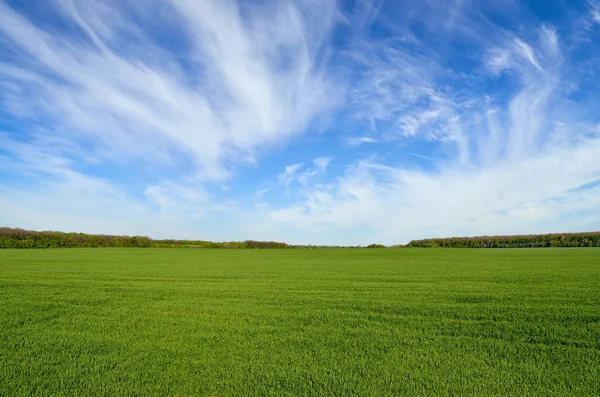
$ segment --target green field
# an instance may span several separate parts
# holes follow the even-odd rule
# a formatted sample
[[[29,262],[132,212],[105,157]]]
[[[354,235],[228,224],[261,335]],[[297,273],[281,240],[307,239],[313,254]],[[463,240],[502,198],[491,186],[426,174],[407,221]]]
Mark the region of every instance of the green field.
[[[479,250],[445,249],[262,250],[130,249],[0,250],[0,396],[61,395],[75,396],[90,395],[222,395],[486,395],[600,395],[600,249],[531,249]]]

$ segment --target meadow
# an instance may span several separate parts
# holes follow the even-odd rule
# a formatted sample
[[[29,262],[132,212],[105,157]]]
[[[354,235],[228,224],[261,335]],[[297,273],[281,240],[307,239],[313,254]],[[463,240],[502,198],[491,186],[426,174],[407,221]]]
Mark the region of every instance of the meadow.
[[[0,396],[39,396],[240,395],[361,395],[499,395],[600,395],[600,250],[592,248],[524,249],[415,249],[247,250],[100,248],[90,249],[0,250]]]

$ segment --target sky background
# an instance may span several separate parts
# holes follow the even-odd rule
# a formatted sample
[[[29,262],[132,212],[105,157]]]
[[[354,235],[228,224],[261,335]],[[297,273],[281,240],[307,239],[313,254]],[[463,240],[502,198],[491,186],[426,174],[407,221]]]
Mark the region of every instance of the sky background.
[[[586,231],[600,230],[600,1],[435,0],[391,1],[128,0],[102,1],[73,0],[23,1],[0,0],[0,225],[30,229],[214,240],[272,240],[311,244],[397,244],[428,237]]]

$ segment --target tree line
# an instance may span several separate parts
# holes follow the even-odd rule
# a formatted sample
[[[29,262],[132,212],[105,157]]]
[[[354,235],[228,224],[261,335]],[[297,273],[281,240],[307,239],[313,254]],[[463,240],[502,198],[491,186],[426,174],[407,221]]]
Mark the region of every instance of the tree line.
[[[443,238],[439,238],[416,240],[411,241],[406,247],[413,247],[432,248],[436,247],[451,248],[522,248],[545,247],[600,247],[600,232],[588,232],[586,233],[574,233],[552,234],[532,235],[498,236],[461,237]]]
[[[191,248],[251,249],[274,249],[297,248],[313,249],[330,248],[355,248],[351,247],[316,245],[289,245],[285,242],[248,240],[241,242],[234,241],[228,242],[216,242],[197,240],[152,239],[145,236],[134,236],[100,235],[80,233],[69,233],[54,231],[33,231],[16,228],[1,227],[0,232],[0,248],[84,248],[107,247],[133,247],[156,248],[176,248],[180,247]]]
[[[359,246],[298,245],[290,245],[284,242],[248,240],[244,241],[218,242],[196,240],[152,239],[145,236],[100,235],[80,233],[69,233],[54,231],[32,231],[15,228],[0,227],[0,248],[79,248],[112,247],[175,248],[181,247],[192,248],[251,249],[285,249],[289,248],[302,249],[349,248],[363,248]],[[572,233],[533,235],[461,237],[424,239],[412,241],[406,245],[397,245],[392,247],[449,248],[522,248],[545,247],[600,247],[600,232],[589,232],[585,233]],[[387,248],[380,244],[370,244],[365,248]]]

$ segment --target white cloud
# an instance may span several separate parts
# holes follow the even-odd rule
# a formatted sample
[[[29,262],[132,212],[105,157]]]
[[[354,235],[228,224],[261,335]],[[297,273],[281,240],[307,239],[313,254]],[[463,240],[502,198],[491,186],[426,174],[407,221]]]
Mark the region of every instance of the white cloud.
[[[366,136],[362,136],[364,137],[350,137],[346,139],[347,144],[353,146],[362,145],[360,144],[367,143],[376,143],[377,141],[376,139]]]
[[[296,178],[298,171],[305,165],[302,163],[299,163],[287,166],[286,165],[284,172],[278,175],[278,177],[279,181],[282,185],[287,186]]]
[[[294,182],[296,182],[302,186],[309,186],[316,175],[325,173],[331,160],[330,158],[320,157],[313,160],[314,167],[308,167],[302,172],[300,172],[304,165],[304,163],[299,163],[286,166],[284,171],[278,175],[278,179],[279,183],[287,188]]]
[[[517,54],[525,60],[529,62],[539,70],[543,70],[542,69],[537,60],[532,48],[521,40],[517,38],[513,40],[517,50]]]
[[[600,24],[600,2],[590,0],[589,3],[590,13],[592,21],[596,23]]]
[[[597,128],[593,113],[581,113],[577,123],[569,124],[571,105],[560,85],[573,77],[564,69],[560,40],[554,29],[544,25],[537,33],[537,39],[527,42],[516,36],[502,37],[484,65],[495,75],[502,70],[511,71],[508,77],[519,83],[505,103],[495,103],[485,92],[453,93],[449,95],[437,92],[426,94],[434,101],[421,103],[412,114],[401,113],[400,123],[414,135],[435,121],[458,146],[455,155],[446,160],[435,159],[436,167],[429,171],[389,165],[370,160],[351,165],[332,185],[303,188],[299,192],[304,198],[294,204],[267,211],[262,215],[275,227],[299,228],[317,235],[334,235],[352,230],[370,230],[374,241],[392,244],[422,237],[488,234],[507,234],[564,231],[579,231],[597,228],[600,191],[598,187],[582,187],[600,179],[600,139],[587,133]],[[351,243],[366,243],[364,236],[357,236]],[[419,78],[407,83],[423,84],[424,80]],[[408,102],[397,96],[401,107]],[[375,82],[373,90],[380,89]]]
[[[314,165],[321,171],[325,171],[330,163],[331,161],[331,159],[326,157],[320,157],[313,160]]]
[[[254,150],[262,145],[291,137],[334,105],[341,89],[335,77],[329,74],[319,55],[322,46],[326,44],[333,25],[336,11],[333,2],[323,2],[318,11],[304,3],[275,4],[258,12],[250,7],[241,11],[233,1],[201,2],[175,1],[157,5],[172,25],[165,26],[185,48],[181,54],[166,48],[126,18],[122,3],[61,3],[63,19],[81,28],[81,38],[43,29],[0,1],[0,35],[4,35],[3,43],[12,53],[11,65],[1,64],[0,76],[5,85],[13,87],[0,96],[7,109],[20,116],[24,113],[50,127],[51,134],[92,144],[87,149],[107,161],[142,161],[154,165],[187,162],[192,164],[198,176],[207,179],[223,178],[229,174],[231,164],[254,161]],[[141,8],[135,10],[143,23],[152,24]]]
[[[296,179],[301,186],[308,186],[314,176],[315,177],[318,173],[319,172],[315,169],[308,169],[304,172],[299,174]]]
[[[502,162],[493,167],[476,170],[447,169],[436,175],[388,167],[363,161],[353,168],[333,186],[306,191],[305,201],[286,208],[270,211],[264,216],[273,224],[320,233],[327,231],[333,235],[338,231],[366,228],[373,229],[374,240],[389,244],[408,241],[413,238],[437,236],[542,232],[556,231],[556,226],[568,221],[570,230],[584,230],[590,223],[588,218],[584,217],[575,222],[574,214],[583,211],[597,211],[600,191],[597,187],[587,190],[577,190],[580,186],[595,180],[600,176],[600,164],[596,160],[600,152],[600,140],[588,142],[583,146],[552,150],[535,158],[514,162]],[[341,243],[333,237],[332,242]],[[352,243],[366,243],[361,240]]]
[[[490,51],[486,64],[490,71],[495,74],[498,74],[505,70],[509,68],[510,64],[510,53],[511,52],[495,48]]]

